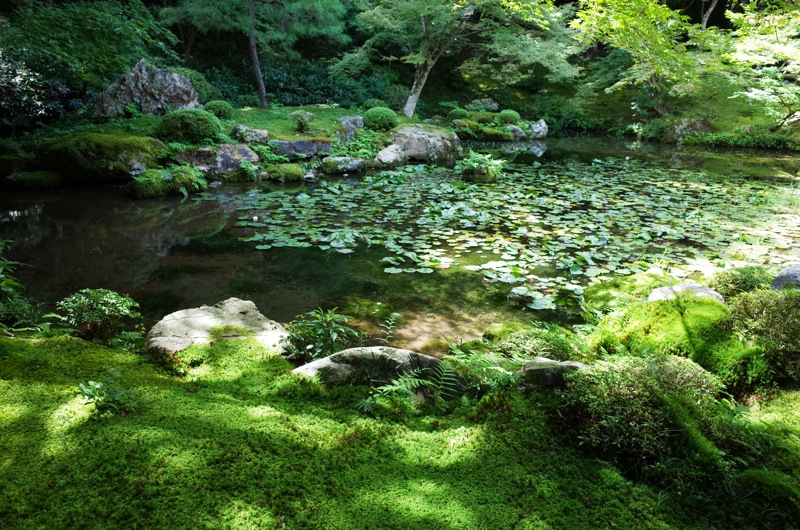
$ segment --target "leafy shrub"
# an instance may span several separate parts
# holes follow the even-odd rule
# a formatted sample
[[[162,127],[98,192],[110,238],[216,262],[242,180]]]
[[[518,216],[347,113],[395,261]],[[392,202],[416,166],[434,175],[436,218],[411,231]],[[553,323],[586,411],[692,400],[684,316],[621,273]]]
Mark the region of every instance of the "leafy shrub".
[[[289,159],[285,155],[274,153],[272,145],[255,145],[250,147],[258,154],[260,163],[266,165],[289,162]]]
[[[495,159],[490,155],[480,153],[470,150],[466,157],[460,160],[456,166],[456,171],[461,175],[463,179],[469,182],[479,182],[484,183],[495,182],[501,174],[505,160]]]
[[[374,389],[368,397],[357,404],[357,408],[367,413],[377,416],[383,411],[387,411],[393,415],[400,416],[405,412],[427,405],[439,410],[445,410],[448,401],[458,396],[462,390],[463,384],[458,374],[444,363],[440,363],[432,368],[418,368],[407,372],[389,382]]]
[[[17,296],[21,285],[11,274],[19,264],[17,262],[10,260],[3,255],[5,251],[9,248],[12,243],[11,241],[0,239],[0,301],[9,298]]]
[[[472,112],[470,115],[474,121],[480,124],[484,125],[493,124],[494,122],[494,114],[487,112],[480,111],[478,112]]]
[[[336,308],[327,311],[318,308],[296,318],[286,326],[287,336],[281,342],[286,351],[287,358],[294,362],[304,363],[310,360],[327,356],[357,344],[362,338],[362,332],[347,326],[350,320],[348,316],[336,313]]]
[[[31,128],[39,122],[48,122],[63,114],[65,110],[60,100],[63,95],[64,89],[28,68],[24,63],[13,60],[0,50],[0,133],[12,133],[18,130]]]
[[[166,169],[153,169],[145,171],[133,178],[132,192],[135,197],[141,199],[163,197],[172,194],[181,194],[186,195],[207,190],[208,186],[206,181],[201,172],[192,166],[180,165],[171,165]]]
[[[385,132],[362,129],[357,130],[355,138],[345,143],[340,140],[337,135],[334,139],[332,144],[331,153],[331,157],[354,157],[369,160],[374,159],[377,154],[387,144],[387,136]]]
[[[516,357],[531,358],[539,356],[561,361],[574,359],[580,351],[578,338],[569,331],[556,325],[547,323],[535,323],[534,326],[513,332],[492,342],[492,347],[506,355]]]
[[[683,145],[701,145],[717,147],[754,148],[781,150],[800,150],[800,145],[790,137],[772,132],[768,127],[757,126],[749,129],[726,133],[698,133],[686,136],[679,142]]]
[[[385,106],[392,108],[402,108],[406,103],[410,93],[409,88],[403,85],[397,84],[390,84],[381,94],[382,99],[387,102]],[[424,103],[419,101],[418,106]]]
[[[134,391],[122,390],[119,385],[119,381],[122,377],[122,373],[115,369],[109,369],[106,376],[100,381],[91,381],[78,383],[76,395],[80,396],[89,404],[94,404],[96,411],[101,414],[108,412],[113,413],[121,413],[133,411],[139,404],[139,394]]]
[[[496,112],[499,107],[497,103],[493,99],[489,98],[483,98],[479,99],[474,99],[464,107],[468,110],[477,111],[485,111]]]
[[[672,457],[696,458],[714,467],[720,464],[719,453],[698,429],[696,418],[712,413],[715,409],[718,395],[722,388],[720,380],[688,359],[671,356],[647,358],[621,357],[607,361],[599,361],[586,368],[567,375],[565,388],[557,391],[558,407],[561,425],[578,438],[580,444],[590,447],[627,465],[640,466]]]
[[[758,266],[746,266],[716,272],[709,282],[709,287],[715,290],[727,300],[741,293],[746,292],[769,288],[771,282],[774,277],[774,273],[769,269]]]
[[[296,123],[298,133],[299,132],[305,132],[309,130],[311,121],[314,120],[315,117],[313,113],[303,110],[298,110],[290,113],[289,117]]]
[[[448,114],[449,118],[454,120],[458,119],[461,120],[470,118],[470,112],[465,109],[460,108],[456,108],[451,110]]]
[[[182,109],[170,112],[164,116],[158,130],[158,136],[168,141],[184,142],[197,144],[217,138],[222,132],[222,128],[218,118],[209,112],[197,109]]]
[[[127,296],[105,289],[83,289],[59,302],[57,306],[59,310],[63,311],[67,322],[77,330],[80,336],[86,339],[94,339],[107,340],[119,334],[128,325],[140,325],[142,316],[139,312],[139,304]]]
[[[363,102],[360,106],[363,108],[368,110],[377,107],[388,107],[385,101],[381,99],[377,98],[370,98]]]
[[[32,328],[39,328],[42,322],[44,315],[39,303],[33,300],[17,295],[6,298],[0,297],[0,329],[7,327],[11,329]]]
[[[373,107],[365,112],[363,117],[365,128],[378,131],[383,131],[391,129],[395,127],[400,123],[396,112],[386,107]]]
[[[742,293],[732,301],[732,311],[734,328],[747,339],[762,347],[770,371],[774,373],[777,382],[796,382],[800,380],[800,289],[787,288],[776,291],[767,289]]]
[[[502,111],[497,115],[496,120],[499,124],[510,125],[517,125],[521,121],[521,117],[519,113],[513,110],[507,109]]]
[[[205,110],[213,114],[218,118],[222,120],[229,120],[233,118],[234,108],[228,101],[222,100],[212,100],[205,104]]]
[[[187,68],[175,68],[170,70],[187,78],[188,78],[197,94],[199,103],[204,104],[222,98],[222,94],[220,90],[210,83],[203,74],[195,70]]]

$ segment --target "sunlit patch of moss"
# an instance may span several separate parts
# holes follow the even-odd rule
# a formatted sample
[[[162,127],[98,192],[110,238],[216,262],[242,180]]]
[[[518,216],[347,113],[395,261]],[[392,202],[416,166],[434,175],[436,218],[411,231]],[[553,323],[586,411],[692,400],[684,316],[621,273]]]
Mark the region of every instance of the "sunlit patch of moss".
[[[588,311],[600,313],[609,312],[618,308],[623,304],[643,300],[656,288],[676,284],[677,280],[668,276],[660,275],[653,273],[644,273],[628,276],[618,277],[608,281],[589,286],[584,290],[584,305]]]

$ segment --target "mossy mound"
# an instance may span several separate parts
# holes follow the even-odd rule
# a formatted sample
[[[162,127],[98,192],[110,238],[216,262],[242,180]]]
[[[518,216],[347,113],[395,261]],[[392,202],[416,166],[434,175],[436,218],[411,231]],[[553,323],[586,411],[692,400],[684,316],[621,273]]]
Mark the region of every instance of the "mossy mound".
[[[468,119],[470,116],[470,112],[465,109],[459,108],[455,108],[448,113],[448,117],[453,120],[460,119],[458,120],[464,119]]]
[[[119,182],[130,182],[132,172],[157,166],[159,156],[165,149],[165,145],[157,139],[149,137],[114,134],[103,134],[83,132],[47,140],[40,150],[39,161],[45,168],[57,170],[68,179],[81,183],[93,183],[114,181]]]
[[[491,127],[481,127],[476,134],[477,138],[482,141],[493,142],[506,142],[515,140],[513,134],[507,131],[498,129]]]
[[[224,100],[212,100],[205,104],[205,110],[213,114],[222,120],[229,120],[233,118],[234,110],[232,105],[228,102]]]
[[[463,169],[461,174],[464,181],[474,183],[492,183],[496,182],[498,177],[502,174],[502,168],[489,165],[476,165],[478,166]]]
[[[715,274],[709,282],[709,287],[721,294],[726,300],[744,292],[749,292],[761,289],[768,289],[776,274],[775,272],[767,268],[758,266],[747,266],[721,271]]]
[[[167,141],[180,142],[185,142],[193,144],[200,144],[214,140],[223,132],[219,119],[212,113],[197,109],[182,109],[171,112],[164,116],[157,133],[159,137]]]
[[[4,181],[6,186],[16,189],[23,189],[36,190],[53,188],[58,186],[62,183],[63,179],[60,174],[53,171],[36,171],[32,172],[18,172],[7,176]]]
[[[498,113],[496,120],[498,123],[506,125],[518,125],[521,120],[520,114],[513,110],[507,109]]]
[[[135,177],[132,190],[135,197],[141,199],[160,197],[175,194],[186,194],[208,190],[207,183],[198,170],[190,166],[174,166],[167,169],[154,169],[148,170]]]
[[[385,131],[396,127],[399,123],[399,119],[396,112],[386,107],[372,107],[364,113],[364,125],[367,129],[379,131]]]
[[[277,164],[269,166],[266,170],[269,180],[279,180],[285,182],[299,182],[303,181],[304,175],[303,169],[297,164],[286,163],[284,164]]]
[[[645,300],[652,290],[657,288],[676,284],[677,280],[671,277],[650,273],[641,273],[629,276],[617,277],[612,280],[593,285],[586,288],[584,292],[584,305],[589,313],[606,313],[617,309],[622,305],[632,302]]]

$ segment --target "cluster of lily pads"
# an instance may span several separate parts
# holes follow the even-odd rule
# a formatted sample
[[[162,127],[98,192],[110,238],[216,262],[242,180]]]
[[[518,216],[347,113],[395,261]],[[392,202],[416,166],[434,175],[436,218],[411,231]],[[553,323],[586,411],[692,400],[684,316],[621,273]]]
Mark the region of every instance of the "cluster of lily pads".
[[[508,294],[532,309],[553,309],[563,298],[580,297],[586,285],[617,275],[630,274],[657,265],[679,275],[738,260],[753,264],[782,264],[799,258],[791,253],[800,246],[800,216],[776,201],[764,201],[763,197],[778,197],[791,190],[791,185],[704,174],[684,169],[664,168],[642,162],[616,158],[583,163],[509,165],[497,184],[470,184],[461,181],[451,170],[421,165],[383,172],[357,181],[322,182],[297,192],[255,190],[235,197],[205,193],[199,200],[228,201],[242,213],[237,222],[257,250],[285,247],[316,247],[323,251],[351,253],[365,247],[382,247],[385,274],[431,274],[438,268],[460,267],[482,274],[487,282],[509,285]]]

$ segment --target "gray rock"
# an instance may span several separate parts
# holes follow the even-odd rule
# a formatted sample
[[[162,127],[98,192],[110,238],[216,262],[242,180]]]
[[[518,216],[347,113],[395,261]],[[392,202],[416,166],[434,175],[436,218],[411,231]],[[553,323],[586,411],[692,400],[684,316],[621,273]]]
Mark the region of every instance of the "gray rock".
[[[229,175],[239,171],[243,162],[259,163],[259,156],[245,144],[222,144],[217,146],[205,147],[182,152],[179,157],[183,162],[195,166],[208,178]]]
[[[531,125],[531,131],[530,138],[535,139],[540,139],[545,137],[548,133],[549,129],[547,123],[542,119],[541,119]]]
[[[286,156],[292,160],[310,158],[317,155],[330,154],[331,150],[331,143],[326,141],[302,140],[295,140],[293,141],[272,141],[271,144],[275,153]]]
[[[146,350],[171,359],[176,353],[196,343],[206,344],[210,343],[209,332],[212,328],[229,325],[244,328],[254,333],[256,340],[264,346],[279,352],[283,351],[279,341],[288,334],[280,324],[263,316],[252,301],[231,298],[212,306],[207,306],[179,311],[166,316],[151,329],[147,335]],[[231,338],[240,336],[233,334]]]
[[[771,283],[771,290],[779,290],[787,285],[791,285],[800,287],[800,265],[793,265],[782,270]]]
[[[463,155],[463,150],[456,134],[444,128],[422,124],[409,124],[400,126],[392,130],[393,144],[380,152],[375,161],[387,166],[408,161],[415,161],[450,165]]]
[[[269,132],[266,130],[252,128],[241,125],[236,125],[233,129],[232,134],[234,138],[244,143],[252,145],[268,145],[269,141]]]
[[[523,129],[515,125],[509,125],[504,128],[509,132],[510,132],[516,141],[525,140],[527,136]]]
[[[337,136],[344,144],[356,138],[358,129],[365,127],[364,126],[363,117],[358,115],[354,116],[343,116],[339,118],[339,121],[342,125],[344,129],[337,132]]]
[[[321,169],[323,173],[328,174],[354,173],[363,171],[367,169],[367,161],[363,159],[351,157],[327,157],[322,160]]]
[[[312,377],[324,372],[325,381],[332,384],[340,383],[359,384],[368,384],[374,381],[389,381],[404,373],[417,368],[432,368],[440,363],[441,359],[407,350],[376,346],[374,347],[351,348],[314,361],[295,369],[293,373],[306,375]]]
[[[651,292],[646,301],[649,302],[663,300],[671,300],[676,298],[678,293],[682,291],[692,291],[698,296],[704,296],[717,299],[719,302],[724,303],[724,296],[709,288],[695,284],[686,283],[676,285],[663,287],[655,289]]]
[[[528,361],[524,364],[523,369],[518,373],[524,380],[526,384],[534,386],[540,389],[546,389],[555,388],[563,384],[565,374],[575,370],[583,369],[587,366],[577,361],[557,361],[542,357],[537,357],[532,360]]]
[[[142,59],[133,67],[131,71],[124,74],[107,88],[99,97],[95,103],[93,111],[94,116],[120,116],[124,114],[127,105],[134,103],[143,114],[163,115],[170,110],[189,108],[202,108],[197,99],[197,93],[194,89],[189,79],[182,75],[157,68]]]
[[[714,131],[710,123],[706,120],[702,120],[686,118],[682,118],[678,123],[672,125],[671,130],[667,132],[664,139],[670,142],[680,142],[685,137],[692,134],[703,133],[710,133]]]

